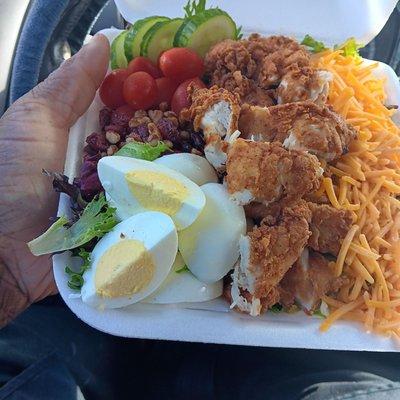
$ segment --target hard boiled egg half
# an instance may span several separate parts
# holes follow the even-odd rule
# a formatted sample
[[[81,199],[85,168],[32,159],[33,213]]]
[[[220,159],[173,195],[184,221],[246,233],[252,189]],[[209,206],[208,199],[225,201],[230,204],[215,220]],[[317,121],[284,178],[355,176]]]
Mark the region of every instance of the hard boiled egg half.
[[[91,254],[91,268],[86,271],[83,277],[84,281],[81,291],[82,301],[93,307],[106,308],[114,308],[123,307],[137,302],[148,296],[158,288],[169,274],[177,253],[177,233],[174,223],[168,215],[158,212],[143,212],[135,215],[116,225],[113,230],[104,235],[96,245]]]
[[[169,168],[152,162],[119,156],[102,157],[98,164],[98,173],[101,183],[105,190],[115,202],[132,215],[148,210],[163,212],[172,218],[178,230],[189,226],[197,219],[205,204],[205,197],[199,186],[180,173]]]
[[[148,297],[141,302],[163,304],[189,302],[204,302],[218,297],[222,294],[223,288],[223,284],[222,280],[211,283],[204,283],[197,279],[188,269],[179,251],[168,276],[159,288]]]
[[[233,267],[239,256],[239,238],[246,233],[246,220],[243,207],[237,205],[231,201],[226,189],[222,184],[214,183],[209,183],[201,186],[201,188],[206,198],[206,204],[200,215],[192,225],[178,233],[179,241],[179,250],[186,264],[193,274],[200,280],[208,283],[215,282],[223,278],[229,271]]]
[[[204,184],[214,182],[214,183],[218,182],[218,178],[214,169],[208,161],[203,157],[189,153],[177,153],[165,155],[155,160],[154,163],[162,165],[181,173],[195,183],[200,186]]]

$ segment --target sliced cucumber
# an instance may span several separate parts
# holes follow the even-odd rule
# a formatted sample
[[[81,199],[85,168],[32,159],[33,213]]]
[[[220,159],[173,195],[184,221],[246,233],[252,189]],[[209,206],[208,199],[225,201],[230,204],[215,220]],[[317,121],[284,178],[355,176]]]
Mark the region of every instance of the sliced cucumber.
[[[164,21],[168,21],[170,18],[159,16],[152,16],[136,21],[133,25],[129,30],[125,38],[124,48],[125,50],[125,55],[128,61],[140,55],[140,48],[142,40],[147,31],[154,25],[158,22]]]
[[[111,45],[111,69],[124,68],[126,68],[128,64],[125,54],[124,47],[124,41],[128,31],[123,31],[114,39]]]
[[[227,13],[217,8],[216,8],[206,10],[186,19],[179,29],[175,36],[173,45],[176,47],[189,47],[196,51],[202,58],[213,45],[225,39],[236,39],[236,24]]]
[[[183,19],[179,18],[175,18],[168,21],[162,21],[155,24],[147,31],[142,40],[140,54],[151,59],[155,63],[157,63],[159,55],[164,51],[173,47],[173,43],[175,35],[178,30],[182,24]]]

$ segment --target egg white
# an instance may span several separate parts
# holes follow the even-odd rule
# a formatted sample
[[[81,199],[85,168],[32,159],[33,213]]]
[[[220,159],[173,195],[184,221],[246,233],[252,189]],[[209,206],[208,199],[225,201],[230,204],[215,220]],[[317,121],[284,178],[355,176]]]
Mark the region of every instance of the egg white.
[[[116,217],[118,221],[122,221],[127,219],[132,216],[128,208],[116,203],[106,191],[105,196],[107,201],[111,207],[116,209]]]
[[[239,256],[239,238],[246,233],[246,220],[243,207],[235,204],[229,197],[227,190],[222,184],[213,183],[209,183],[201,186],[206,198],[206,204],[201,214],[192,225],[178,233],[179,249],[186,264],[191,271],[199,280],[209,283],[218,281],[226,275],[233,267]]]
[[[129,187],[125,176],[128,172],[139,171],[149,171],[163,174],[179,182],[185,186],[188,191],[188,196],[183,200],[180,208],[176,214],[170,215],[176,225],[177,229],[184,229],[193,223],[202,210],[205,204],[205,197],[200,187],[182,174],[163,165],[156,164],[152,162],[127,157],[117,156],[103,157],[98,164],[98,175],[103,187],[113,200],[117,206],[121,206],[125,211],[131,215],[150,210],[143,206],[134,196]]]
[[[200,281],[189,271],[179,271],[185,267],[185,263],[179,252],[168,276],[159,288],[141,302],[150,303],[165,304],[187,302],[201,302],[208,301],[221,296],[223,289],[223,284],[222,280],[212,283],[204,283]]]
[[[200,186],[204,184],[214,182],[214,183],[218,182],[218,178],[214,169],[208,161],[203,157],[189,153],[177,153],[173,154],[165,155],[155,160],[154,163],[163,165],[176,171],[187,177],[195,183]]]
[[[168,275],[177,253],[177,231],[171,218],[165,214],[158,212],[146,212],[137,214],[116,225],[114,229],[101,238],[94,248],[91,254],[91,267],[85,272],[83,277],[84,281],[81,291],[81,295],[82,301],[93,307],[106,308],[120,308],[137,302],[148,296],[158,288]],[[98,263],[103,254],[113,245],[125,239],[134,239],[142,242],[147,251],[151,254],[155,268],[155,272],[149,284],[137,293],[127,296],[112,298],[107,298],[97,294],[95,286],[95,275]]]

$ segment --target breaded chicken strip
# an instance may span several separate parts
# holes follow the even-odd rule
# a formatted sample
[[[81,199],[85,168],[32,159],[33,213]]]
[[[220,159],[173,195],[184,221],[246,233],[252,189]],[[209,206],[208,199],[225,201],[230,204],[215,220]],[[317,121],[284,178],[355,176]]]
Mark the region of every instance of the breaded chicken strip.
[[[220,80],[226,73],[231,72],[240,71],[245,76],[251,78],[256,71],[257,64],[252,58],[252,56],[247,46],[248,42],[247,39],[237,40],[226,39],[218,43],[211,48],[206,55],[204,61],[206,72],[211,78],[211,84],[218,84]]]
[[[310,229],[312,233],[308,243],[310,248],[321,253],[328,253],[337,256],[342,242],[353,223],[352,213],[347,210],[338,210],[328,204],[318,204],[311,202],[307,202],[309,208],[312,214],[312,218],[310,224]],[[247,218],[253,219],[256,223],[260,223],[261,219],[271,221],[268,223],[274,223],[278,217],[283,207],[290,206],[290,202],[281,200],[266,205],[262,203],[253,202],[249,204],[245,205],[245,213]]]
[[[263,37],[257,34],[252,34],[249,38],[238,41],[228,39],[218,43],[206,54],[205,59],[206,74],[210,77],[211,84],[222,87],[239,94],[242,103],[264,106],[274,105],[271,89],[275,89],[281,79],[291,67],[301,67],[310,65],[310,56],[308,51],[296,41],[288,37],[280,36]]]
[[[310,251],[306,248],[295,264],[286,274],[282,280],[279,287],[280,291],[280,303],[287,307],[297,302],[301,304],[307,311],[313,311],[324,295],[336,293],[345,283],[348,283],[348,278],[344,276],[339,277],[335,277],[334,272],[331,268],[327,259],[317,252]]]
[[[291,41],[292,46],[288,47],[283,47],[272,53],[264,57],[259,68],[259,71],[256,80],[258,84],[261,88],[267,89],[278,85],[291,68],[297,68],[309,66],[310,62],[310,57],[309,53],[305,48],[294,41]]]
[[[238,128],[238,122],[240,111],[239,96],[227,90],[213,86],[209,88],[198,89],[193,86],[189,86],[188,93],[191,103],[191,108],[182,110],[180,117],[185,120],[192,121],[193,125],[195,131],[203,130],[204,136],[206,137],[213,134],[217,134],[222,138],[235,132]]]
[[[356,135],[354,128],[346,123],[343,118],[325,106],[318,105],[310,101],[278,105],[267,108],[252,106],[243,106],[239,121],[239,130],[243,133],[241,137],[261,141],[280,141],[284,147],[290,150],[306,150],[327,161],[334,160],[346,152],[350,142]]]
[[[228,90],[239,95],[242,104],[256,105],[264,107],[268,107],[274,105],[274,90],[268,90],[260,88],[255,81],[246,77],[239,71],[225,73],[218,82],[218,86]]]
[[[240,111],[239,99],[238,95],[216,86],[210,88],[198,89],[193,86],[189,86],[188,91],[188,95],[191,101],[191,106],[187,109],[183,109],[180,115],[180,119],[192,122],[195,131],[203,130],[205,141],[205,155],[208,161],[218,170],[224,170],[225,167],[230,136],[237,130]]]
[[[312,213],[312,218],[310,226],[312,236],[310,237],[308,245],[314,250],[323,253],[329,253],[336,256],[340,250],[341,244],[347,233],[353,223],[353,220],[351,212],[347,210],[339,210],[329,205],[321,204],[317,204],[309,202],[308,205]]]
[[[307,63],[310,63],[310,54],[303,45],[299,44],[296,40],[286,36],[276,35],[264,37],[257,33],[253,33],[248,37],[246,46],[251,55],[252,59],[257,63],[262,62],[266,56],[280,51],[283,49],[287,49],[291,54],[295,54],[300,51],[304,53],[304,54],[296,60],[295,58],[291,59],[294,63],[303,64],[303,59],[307,59]]]
[[[299,199],[306,194],[319,189],[321,175],[323,171],[317,158],[312,155],[302,151],[292,151],[284,149],[280,143],[276,142],[271,143],[247,141],[239,138],[231,144],[228,152],[226,181],[228,192],[233,200],[242,205],[255,201],[269,203],[283,198],[288,199]]]
[[[275,225],[262,224],[240,240],[240,247],[241,259],[239,264],[235,266],[231,291],[234,306],[238,307],[242,311],[257,315],[261,312],[262,306],[270,306],[276,303],[278,298],[278,285],[286,273],[299,257],[303,250],[311,233],[309,229],[309,222],[311,218],[311,214],[306,202],[302,201],[291,207],[284,208],[278,220]],[[266,304],[265,299],[270,299],[270,304]],[[245,294],[247,291],[252,298]]]
[[[289,71],[284,75],[276,91],[276,95],[278,104],[296,102],[309,100],[318,104],[322,104],[326,103],[329,89],[329,83],[333,77],[329,71],[319,70],[309,67],[291,67]]]

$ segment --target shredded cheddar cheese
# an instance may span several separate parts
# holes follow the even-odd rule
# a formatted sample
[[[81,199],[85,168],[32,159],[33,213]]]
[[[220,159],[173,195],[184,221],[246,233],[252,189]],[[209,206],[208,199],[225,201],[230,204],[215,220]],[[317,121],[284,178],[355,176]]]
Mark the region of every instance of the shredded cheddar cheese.
[[[321,330],[326,331],[337,319],[347,319],[362,322],[368,331],[374,331],[400,339],[400,200],[396,198],[400,193],[400,131],[391,118],[394,111],[385,107],[384,80],[376,78],[373,73],[379,63],[367,63],[358,58],[350,56],[344,57],[340,50],[328,50],[314,56],[313,62],[316,68],[330,71],[333,75],[327,103],[358,131],[357,138],[350,144],[348,153],[340,158],[334,165],[329,167],[330,175],[324,176],[321,187],[316,195],[326,197],[334,208],[351,210],[355,221],[342,243],[334,268],[336,276],[346,274],[350,281],[348,285],[343,286],[337,295],[323,298],[330,310],[330,314],[321,325]]]

